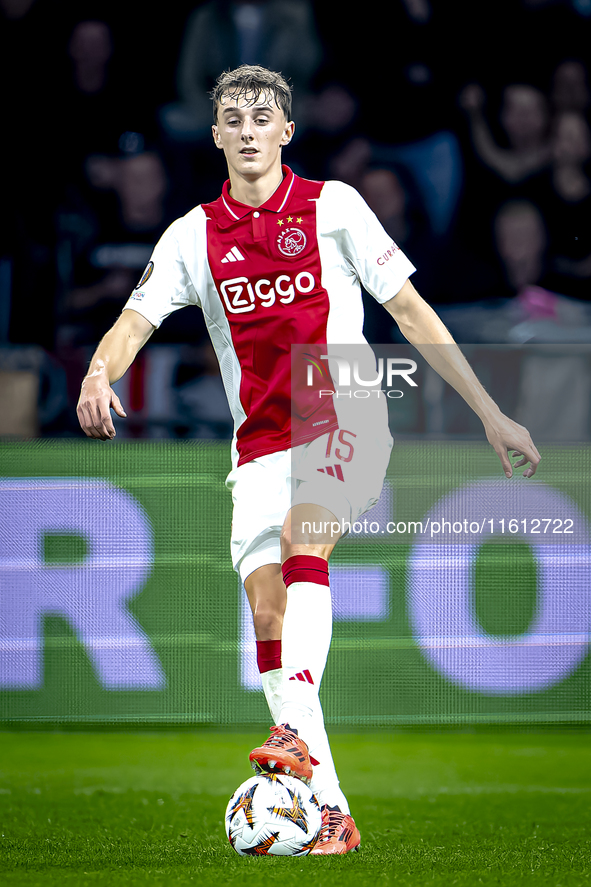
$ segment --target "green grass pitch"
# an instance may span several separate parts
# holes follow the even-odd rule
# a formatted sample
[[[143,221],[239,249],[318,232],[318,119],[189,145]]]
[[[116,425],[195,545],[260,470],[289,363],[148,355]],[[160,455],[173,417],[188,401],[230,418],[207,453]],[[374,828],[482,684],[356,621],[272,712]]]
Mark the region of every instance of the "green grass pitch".
[[[233,853],[226,840],[222,822],[227,800],[235,788],[251,775],[247,758],[250,748],[261,740],[261,733],[196,732],[0,732],[0,882],[4,885],[237,885],[362,885],[541,885],[587,885],[591,878],[591,769],[588,732],[396,733],[337,734],[332,738],[335,759],[362,836],[362,852],[334,858],[242,858]]]

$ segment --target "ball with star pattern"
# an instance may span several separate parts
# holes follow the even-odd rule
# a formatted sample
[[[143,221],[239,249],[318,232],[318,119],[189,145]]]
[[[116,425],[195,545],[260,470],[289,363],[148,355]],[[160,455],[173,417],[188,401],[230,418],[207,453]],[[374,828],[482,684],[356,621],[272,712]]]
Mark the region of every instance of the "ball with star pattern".
[[[303,856],[308,854],[316,844],[321,825],[321,811],[316,797],[304,782],[296,778],[280,774],[263,774],[252,777],[241,785],[233,794],[227,806],[225,817],[226,834],[233,849],[240,855],[266,855]]]

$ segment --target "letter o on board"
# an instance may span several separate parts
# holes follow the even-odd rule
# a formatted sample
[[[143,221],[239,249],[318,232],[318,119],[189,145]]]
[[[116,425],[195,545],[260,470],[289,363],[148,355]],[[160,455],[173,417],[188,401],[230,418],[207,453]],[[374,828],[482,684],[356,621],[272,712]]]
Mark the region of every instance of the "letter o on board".
[[[591,626],[591,596],[589,592],[589,577],[591,573],[591,528],[586,517],[570,497],[555,488],[540,484],[528,486],[496,479],[477,482],[455,490],[437,502],[422,522],[467,520],[466,528],[474,521],[484,525],[482,534],[475,538],[469,531],[462,534],[445,531],[434,540],[420,541],[413,546],[409,559],[409,614],[415,640],[428,662],[447,679],[471,691],[491,695],[519,695],[544,690],[568,677],[587,655]],[[516,537],[530,545],[538,567],[537,607],[534,617],[527,631],[520,635],[500,636],[487,634],[477,620],[473,604],[473,568],[479,548],[491,535],[491,519],[497,535],[503,518],[507,542]],[[550,518],[573,521],[573,534],[543,533],[544,524],[539,525],[539,533],[531,533],[532,522],[541,518]],[[508,519],[517,519],[521,528],[519,534],[508,534]]]

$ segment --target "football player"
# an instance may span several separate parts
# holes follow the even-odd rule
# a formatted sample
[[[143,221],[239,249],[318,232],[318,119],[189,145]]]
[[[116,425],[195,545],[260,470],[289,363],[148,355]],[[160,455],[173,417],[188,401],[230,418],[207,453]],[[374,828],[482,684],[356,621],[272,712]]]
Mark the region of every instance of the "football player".
[[[512,450],[527,477],[534,475],[540,458],[527,430],[502,414],[475,376],[445,326],[409,280],[415,269],[353,187],[334,181],[309,181],[294,174],[281,159],[294,134],[290,87],[280,74],[252,65],[221,74],[213,91],[213,145],[224,153],[229,176],[217,201],[197,207],[171,225],[156,245],[150,263],[115,324],[100,342],[84,379],[77,411],[81,426],[89,437],[106,440],[116,436],[110,410],[124,418],[125,412],[111,385],[125,373],[140,349],[170,313],[187,305],[201,306],[217,357],[235,426],[231,470],[226,481],[234,502],[231,548],[234,567],[242,579],[252,611],[257,642],[257,660],[274,725],[270,737],[249,755],[255,769],[287,772],[308,781],[322,805],[323,825],[314,854],[339,854],[358,849],[361,840],[334,768],[318,693],[331,641],[332,619],[328,561],[342,528],[368,510],[379,497],[392,445],[384,399],[374,398],[366,408],[334,395],[338,346],[368,347],[363,337],[362,287],[388,310],[404,335],[475,410],[508,478],[514,471],[507,451]],[[316,373],[322,389],[292,367],[292,346],[308,346],[295,357]]]

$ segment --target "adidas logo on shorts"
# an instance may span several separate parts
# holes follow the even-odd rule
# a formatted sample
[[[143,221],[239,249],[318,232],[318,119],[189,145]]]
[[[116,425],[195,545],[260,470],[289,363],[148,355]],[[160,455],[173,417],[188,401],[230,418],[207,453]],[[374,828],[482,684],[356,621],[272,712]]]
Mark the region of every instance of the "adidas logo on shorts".
[[[318,468],[317,471],[321,473],[325,473],[332,477],[335,477],[339,480],[344,482],[344,477],[342,468],[338,463],[333,466],[328,466],[325,468]]]

